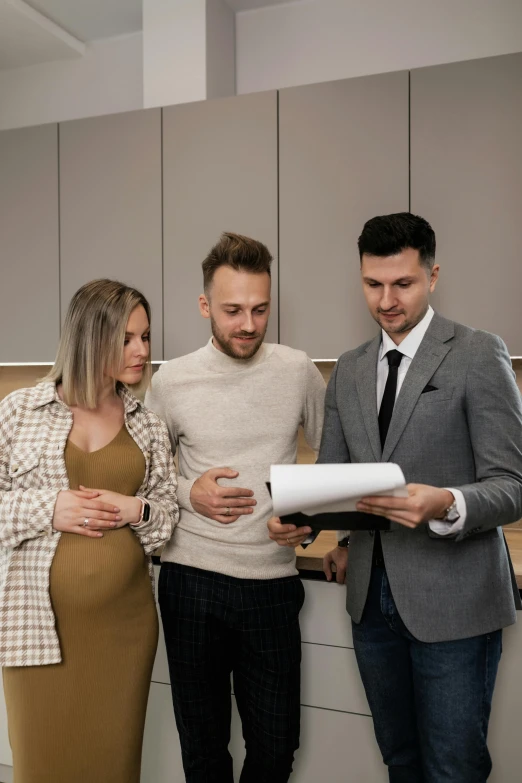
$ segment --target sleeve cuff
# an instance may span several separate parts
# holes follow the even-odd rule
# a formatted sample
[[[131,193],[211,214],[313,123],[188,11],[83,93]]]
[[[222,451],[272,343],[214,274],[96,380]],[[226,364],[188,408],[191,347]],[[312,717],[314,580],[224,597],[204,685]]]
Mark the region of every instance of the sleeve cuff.
[[[448,522],[441,520],[429,520],[429,526],[430,530],[437,535],[442,537],[449,536],[455,536],[463,529],[466,519],[467,513],[466,502],[463,494],[460,490],[452,488],[444,488],[452,493],[455,499],[457,510],[460,516],[456,522]]]
[[[190,501],[190,495],[193,485],[197,479],[187,479],[179,475],[178,474],[177,496],[179,507],[187,510],[192,513],[196,513]]]
[[[346,531],[348,530],[344,531],[336,531],[337,533],[337,542],[342,541],[342,540],[350,535],[350,531]]]

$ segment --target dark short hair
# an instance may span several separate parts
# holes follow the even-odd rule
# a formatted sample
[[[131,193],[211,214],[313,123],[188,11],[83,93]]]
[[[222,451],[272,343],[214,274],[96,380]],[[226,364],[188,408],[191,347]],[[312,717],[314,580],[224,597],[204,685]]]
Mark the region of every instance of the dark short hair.
[[[363,230],[358,240],[359,254],[361,262],[363,254],[385,257],[398,254],[408,248],[418,250],[420,263],[431,271],[435,261],[436,243],[435,233],[429,223],[422,217],[406,212],[374,217],[365,223]]]
[[[267,273],[270,277],[271,271],[272,255],[264,244],[251,238],[230,232],[224,232],[219,241],[211,250],[202,263],[204,286],[204,291],[208,292],[216,270],[222,266],[229,266],[235,270],[258,274]]]

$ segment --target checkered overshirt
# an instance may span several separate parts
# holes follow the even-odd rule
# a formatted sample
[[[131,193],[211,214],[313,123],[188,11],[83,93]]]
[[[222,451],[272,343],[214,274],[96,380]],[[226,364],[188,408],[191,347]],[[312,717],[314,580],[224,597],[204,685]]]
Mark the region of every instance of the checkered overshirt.
[[[53,383],[40,383],[35,387],[15,391],[0,402],[0,666],[23,666],[53,664],[61,661],[61,654],[49,592],[50,569],[61,534],[52,527],[54,508],[59,491],[70,488],[63,453],[73,420],[71,411],[60,399]],[[122,386],[119,393],[123,401],[126,427],[145,457],[146,467],[144,480],[137,494],[147,498],[150,504],[150,519],[133,528],[148,558],[151,572],[150,554],[169,539],[178,520],[175,473],[169,439],[165,424]]]

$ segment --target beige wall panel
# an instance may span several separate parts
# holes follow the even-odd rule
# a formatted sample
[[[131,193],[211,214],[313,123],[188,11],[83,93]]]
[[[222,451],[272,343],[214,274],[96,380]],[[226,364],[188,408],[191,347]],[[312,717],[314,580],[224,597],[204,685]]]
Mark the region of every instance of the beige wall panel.
[[[301,707],[301,730],[300,747],[296,753],[290,783],[319,783],[324,780],[330,783],[385,783],[388,779],[387,770],[382,762],[373,731],[373,724],[370,717],[306,706]],[[232,737],[230,748],[234,761],[235,780],[239,780],[244,754],[244,742],[241,735],[240,723],[236,705],[234,700],[232,715]],[[336,676],[341,680],[345,672],[338,671]],[[315,674],[321,679],[323,671]]]
[[[520,715],[522,711],[522,680],[520,676],[520,668],[522,648],[522,624],[519,619],[516,625],[505,629],[503,633],[503,652],[500,664],[494,693],[488,742],[493,761],[493,769],[489,783],[518,783],[521,776],[522,754],[520,743]]]
[[[368,314],[360,284],[357,239],[366,220],[376,215],[408,210],[408,72],[394,73],[286,89],[280,92],[280,299],[281,342],[305,350],[314,359],[336,359],[343,351],[355,347],[376,333],[376,326]]]
[[[153,317],[152,340],[153,359],[162,359],[162,237],[161,214],[161,109],[153,109],[68,122],[60,125],[61,281],[62,317],[74,292],[86,281],[102,277],[120,280],[141,290],[150,301]]]
[[[251,236],[265,243],[274,257],[272,281],[272,310],[268,335],[270,341],[277,342],[277,96],[275,92],[269,92],[164,108],[163,122],[164,176],[164,246],[165,358],[169,359],[196,350],[206,342],[210,335],[209,323],[199,315],[198,297],[202,290],[201,262],[223,231],[231,231]]]
[[[505,340],[511,355],[522,355],[522,316],[521,312],[522,264],[520,259],[522,200],[522,53],[415,70],[411,74],[411,209],[428,219],[436,232],[438,248],[437,259],[441,266],[441,277],[433,304],[445,315],[460,322],[498,334]]]
[[[386,769],[382,763],[373,732],[373,725],[370,717],[306,706],[301,709],[301,746],[297,753],[291,780],[295,783],[316,783],[326,777],[332,783],[384,783],[387,779]],[[170,686],[153,682],[151,686],[145,731],[142,767],[142,783],[170,783],[183,779],[182,763],[178,735],[174,718]],[[235,779],[239,779],[245,752],[240,721],[234,697],[232,699],[232,717],[231,740],[229,748],[234,760]],[[336,676],[342,678],[343,672],[339,671]]]
[[[29,362],[52,361],[55,355],[60,329],[59,296],[58,172],[57,124],[0,132],[0,258],[1,288],[0,329],[2,336],[0,351],[0,362]]]

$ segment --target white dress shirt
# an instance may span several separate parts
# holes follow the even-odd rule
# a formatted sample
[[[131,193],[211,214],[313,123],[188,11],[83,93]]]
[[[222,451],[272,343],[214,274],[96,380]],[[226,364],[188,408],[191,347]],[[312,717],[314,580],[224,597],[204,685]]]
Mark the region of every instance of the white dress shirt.
[[[397,398],[411,363],[422,341],[434,315],[433,307],[429,306],[425,316],[409,333],[400,344],[396,345],[389,335],[382,329],[382,338],[377,367],[377,405],[379,411],[388,375],[389,368],[386,354],[391,350],[396,350],[404,355],[398,370],[396,397]],[[463,526],[466,518],[466,504],[463,494],[458,489],[446,488],[454,495],[458,512],[461,517],[454,523],[438,520],[430,520],[429,525],[431,530],[439,535],[457,534]]]
[[[389,371],[388,361],[385,355],[392,350],[396,350],[404,355],[398,370],[396,397],[397,398],[411,363],[425,335],[434,314],[434,309],[430,306],[423,318],[409,333],[400,344],[396,345],[388,334],[382,329],[382,340],[378,357],[377,370],[377,406],[379,411],[382,400]],[[461,491],[453,488],[447,488],[454,496],[460,518],[454,523],[441,520],[429,520],[429,528],[439,536],[456,535],[464,525],[467,511],[464,497]],[[340,540],[348,533],[344,531],[338,531],[338,539]]]

